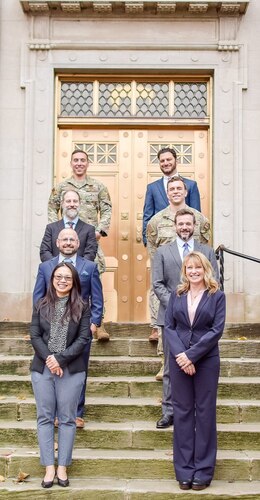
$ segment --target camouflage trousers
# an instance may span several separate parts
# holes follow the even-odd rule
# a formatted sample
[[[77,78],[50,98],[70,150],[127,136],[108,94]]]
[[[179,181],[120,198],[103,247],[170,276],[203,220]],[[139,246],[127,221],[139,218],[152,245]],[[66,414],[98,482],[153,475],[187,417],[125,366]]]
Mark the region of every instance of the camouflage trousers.
[[[106,271],[105,256],[103,251],[99,242],[98,241],[97,255],[96,253],[95,263],[97,264],[99,273],[100,274],[104,273]]]
[[[150,285],[149,302],[149,306],[151,322],[151,327],[153,328],[157,328],[158,330],[158,334],[159,338],[157,346],[157,355],[162,355],[163,353],[162,336],[161,329],[162,328],[157,325],[157,320],[160,301],[159,300],[155,294],[153,289],[152,278],[152,271],[151,274],[151,281]]]
[[[101,282],[102,281],[101,278],[102,274],[106,271],[105,256],[103,251],[101,247],[99,241],[98,244],[97,253],[96,255],[95,262],[97,265],[100,277]],[[105,314],[105,302],[103,308],[102,321],[103,321]]]

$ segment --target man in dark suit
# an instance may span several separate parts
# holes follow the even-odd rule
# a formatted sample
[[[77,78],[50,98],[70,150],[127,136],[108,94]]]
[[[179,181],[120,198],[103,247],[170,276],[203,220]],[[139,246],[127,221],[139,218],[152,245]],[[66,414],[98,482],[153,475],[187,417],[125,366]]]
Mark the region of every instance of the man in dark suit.
[[[214,251],[209,245],[201,243],[193,238],[193,234],[196,222],[194,213],[186,207],[176,212],[175,218],[176,234],[176,240],[159,247],[154,256],[153,265],[153,273],[152,278],[154,291],[160,302],[158,314],[157,323],[162,329],[162,334],[164,357],[163,389],[162,404],[162,418],[156,423],[157,428],[168,428],[173,422],[173,412],[171,398],[171,391],[169,369],[169,350],[164,338],[164,322],[165,314],[169,299],[172,291],[174,291],[179,283],[182,264],[183,259],[186,254],[194,250],[203,253],[211,263],[217,280],[219,276],[217,262]]]
[[[77,253],[80,256],[90,260],[94,261],[97,251],[97,244],[94,226],[86,223],[79,219],[80,199],[78,192],[70,189],[64,192],[62,196],[61,206],[62,208],[62,219],[58,221],[51,223],[46,226],[45,233],[40,248],[40,258],[42,262],[49,260],[58,255],[59,253],[56,243],[60,231],[65,228],[70,228],[75,230],[78,236],[80,243]]]
[[[79,242],[77,234],[73,229],[63,229],[59,234],[57,240],[59,255],[51,259],[40,264],[33,293],[33,304],[35,305],[41,298],[45,296],[52,272],[56,265],[64,260],[69,261],[74,265],[78,272],[81,285],[81,291],[82,297],[85,301],[89,301],[91,314],[90,327],[92,335],[94,335],[101,323],[103,311],[103,299],[102,286],[99,275],[98,269],[96,264],[77,255],[77,251],[79,247]],[[83,417],[84,409],[86,384],[86,379],[78,405],[76,427],[84,427],[84,421]],[[87,368],[89,357],[91,344],[88,344],[84,352],[84,357]],[[87,369],[86,371],[86,378],[87,380]]]
[[[146,247],[147,242],[146,237],[146,228],[149,221],[154,215],[168,206],[169,202],[167,195],[167,183],[170,178],[178,174],[176,164],[177,156],[176,151],[172,148],[167,147],[160,150],[158,153],[159,166],[163,174],[162,178],[147,185],[147,188],[143,212],[143,242]],[[187,195],[185,201],[187,205],[199,211],[201,210],[200,197],[197,182],[187,178],[183,178],[187,189]]]

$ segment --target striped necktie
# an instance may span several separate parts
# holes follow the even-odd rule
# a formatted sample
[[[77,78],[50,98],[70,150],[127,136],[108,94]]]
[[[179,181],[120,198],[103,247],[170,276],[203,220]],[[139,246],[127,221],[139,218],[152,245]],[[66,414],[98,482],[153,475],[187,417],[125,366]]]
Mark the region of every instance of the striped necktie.
[[[183,245],[183,259],[190,253],[189,246],[187,242],[186,241]]]

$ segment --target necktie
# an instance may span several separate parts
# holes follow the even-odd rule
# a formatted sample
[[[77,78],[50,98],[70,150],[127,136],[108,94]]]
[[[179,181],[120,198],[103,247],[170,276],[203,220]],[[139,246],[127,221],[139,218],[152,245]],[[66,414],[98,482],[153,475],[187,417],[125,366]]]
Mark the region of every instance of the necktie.
[[[68,258],[65,258],[63,261],[63,262],[68,263],[74,264],[73,263],[72,259]]]
[[[183,259],[190,253],[188,244],[186,241],[183,245]]]
[[[67,221],[67,226],[68,224],[69,228],[73,229],[74,225],[74,222],[70,221]]]

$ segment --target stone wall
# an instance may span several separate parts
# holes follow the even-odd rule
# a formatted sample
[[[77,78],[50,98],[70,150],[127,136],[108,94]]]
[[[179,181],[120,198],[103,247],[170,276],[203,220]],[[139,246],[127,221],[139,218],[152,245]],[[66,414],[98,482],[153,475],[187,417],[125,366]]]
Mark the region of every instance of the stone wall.
[[[172,17],[147,14],[143,17],[102,15],[83,16],[61,12],[54,15],[25,13],[17,0],[2,0],[0,25],[1,33],[0,59],[1,77],[1,134],[0,139],[1,165],[0,195],[4,211],[2,219],[4,229],[0,253],[1,263],[0,297],[2,305],[0,319],[25,320],[31,316],[31,294],[39,261],[38,248],[47,220],[47,201],[52,184],[54,149],[54,75],[57,70],[104,72],[131,71],[152,71],[158,74],[164,71],[177,71],[186,73],[209,72],[213,74],[212,164],[213,227],[214,247],[221,243],[237,251],[258,257],[260,236],[259,202],[260,171],[258,165],[258,149],[260,133],[260,102],[259,97],[260,51],[260,6],[258,0],[251,0],[245,15],[214,15],[210,13],[197,12],[193,15]],[[228,294],[228,317],[230,321],[260,321],[260,265],[226,255],[225,260],[225,288]]]

